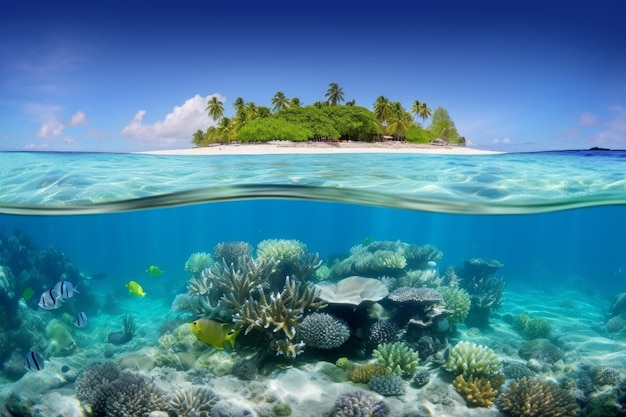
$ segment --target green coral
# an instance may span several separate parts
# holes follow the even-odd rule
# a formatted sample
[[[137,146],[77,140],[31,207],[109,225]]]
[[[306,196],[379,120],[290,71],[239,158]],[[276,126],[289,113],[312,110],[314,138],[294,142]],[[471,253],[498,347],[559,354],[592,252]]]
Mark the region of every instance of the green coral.
[[[456,376],[461,375],[467,380],[470,376],[490,378],[496,376],[501,370],[501,362],[493,350],[488,347],[465,341],[461,341],[450,350],[449,357],[444,367]]]
[[[391,343],[379,344],[373,352],[373,356],[377,361],[380,364],[388,368],[393,374],[400,375],[407,378],[412,376],[415,371],[416,371],[419,360],[418,353],[411,349],[403,342],[395,342]]]
[[[201,252],[197,252],[191,254],[185,264],[184,268],[186,272],[194,278],[199,279],[203,271],[213,266],[214,262],[213,258],[209,253]]]
[[[442,295],[445,303],[446,309],[449,313],[446,317],[451,323],[463,323],[467,317],[471,304],[471,299],[469,293],[463,289],[459,288],[444,287],[439,287],[439,291]]]
[[[548,337],[551,331],[551,324],[545,319],[533,317],[526,314],[518,314],[515,318],[512,325],[515,330],[528,340]]]

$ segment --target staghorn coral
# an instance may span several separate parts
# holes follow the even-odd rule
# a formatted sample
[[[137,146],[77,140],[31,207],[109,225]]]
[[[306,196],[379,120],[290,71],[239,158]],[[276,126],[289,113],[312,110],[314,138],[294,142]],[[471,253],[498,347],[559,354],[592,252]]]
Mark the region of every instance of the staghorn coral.
[[[493,377],[499,373],[501,369],[501,362],[493,350],[487,347],[475,344],[474,342],[461,341],[450,350],[448,360],[443,367],[456,376],[461,375],[465,378],[472,376],[477,377]]]
[[[201,252],[197,252],[191,254],[185,264],[184,269],[192,278],[197,279],[201,279],[201,274],[203,270],[208,269],[214,265],[214,261],[209,253]]]
[[[389,344],[381,344],[371,353],[378,363],[390,369],[393,374],[400,375],[404,377],[411,377],[416,370],[419,360],[418,354],[407,346],[404,342],[396,342]]]
[[[172,394],[167,404],[166,408],[179,417],[211,417],[210,411],[213,406],[219,399],[212,390],[203,386],[190,386],[178,390]]]
[[[467,402],[483,407],[489,407],[493,404],[498,392],[497,390],[492,387],[489,379],[481,377],[475,379],[473,376],[469,376],[467,382],[462,375],[458,375],[453,381],[453,384],[458,393],[461,394]]]
[[[306,345],[321,349],[333,349],[339,347],[350,338],[350,328],[346,322],[329,314],[323,313],[312,313],[304,318],[297,328],[298,335]]]
[[[384,396],[400,396],[405,394],[405,384],[403,380],[400,376],[396,375],[377,375],[372,377],[368,383],[368,387],[372,390]]]
[[[391,373],[390,369],[378,363],[365,363],[367,364],[354,365],[346,370],[346,375],[349,380],[355,383],[368,383],[374,376],[379,375],[390,375]],[[339,364],[336,366],[340,366]]]
[[[237,269],[240,258],[241,259],[246,259],[252,257],[252,248],[250,244],[242,241],[236,242],[221,242],[216,245],[213,250],[213,253],[216,259],[224,261],[227,265],[234,264]]]
[[[513,381],[502,393],[499,398],[498,404],[501,410],[514,417],[553,417],[572,416],[576,414],[578,409],[574,396],[567,391],[561,388],[555,383],[526,377]]]
[[[339,396],[335,403],[332,411],[328,417],[385,417],[390,414],[390,410],[386,403],[382,400],[378,400],[373,394],[363,391],[346,392]]]
[[[470,310],[471,300],[469,293],[463,289],[459,288],[453,288],[444,286],[439,288],[439,291],[443,297],[445,303],[445,307],[448,312],[447,319],[454,323],[463,323],[467,317]]]
[[[419,246],[413,244],[409,244],[404,248],[403,253],[404,257],[406,258],[407,266],[412,269],[420,269],[422,270],[431,268],[433,263],[443,258],[443,253],[434,246],[429,244]]]

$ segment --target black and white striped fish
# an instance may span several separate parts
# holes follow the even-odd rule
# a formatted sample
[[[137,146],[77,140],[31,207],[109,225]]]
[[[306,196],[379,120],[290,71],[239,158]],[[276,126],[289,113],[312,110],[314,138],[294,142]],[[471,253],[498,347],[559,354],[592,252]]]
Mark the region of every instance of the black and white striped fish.
[[[39,353],[31,351],[26,354],[24,360],[24,367],[29,370],[39,371],[44,369],[44,362],[43,358]]]
[[[84,312],[81,312],[76,315],[74,324],[78,327],[81,328],[87,326],[88,322],[87,316],[86,316]]]
[[[54,289],[50,289],[41,294],[40,300],[38,304],[39,307],[45,310],[51,310],[59,308],[62,304],[62,298],[58,296],[58,293]]]
[[[53,288],[58,295],[61,299],[67,299],[73,297],[75,291],[77,294],[78,292],[71,282],[62,280],[62,281],[57,282]]]

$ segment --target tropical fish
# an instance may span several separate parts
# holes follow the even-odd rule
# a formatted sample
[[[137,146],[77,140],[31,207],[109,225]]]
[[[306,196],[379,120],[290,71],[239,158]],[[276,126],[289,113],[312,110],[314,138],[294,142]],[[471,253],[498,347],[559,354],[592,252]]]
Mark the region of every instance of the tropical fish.
[[[20,297],[26,301],[27,301],[34,295],[34,291],[31,287],[27,287],[22,293],[22,297]]]
[[[364,238],[362,242],[362,246],[365,247],[372,243],[373,242],[373,238],[371,236],[367,236],[369,237]]]
[[[126,285],[125,283],[125,286],[128,290],[130,294],[141,297],[145,297],[147,295],[146,294],[140,284],[135,281],[130,280]]]
[[[87,326],[88,322],[87,316],[86,316],[84,312],[81,312],[76,315],[74,324],[78,327],[81,328]]]
[[[146,270],[146,273],[153,277],[159,277],[163,275],[165,271],[159,268],[158,266],[152,265],[153,266],[149,266]]]
[[[233,324],[229,323],[221,323],[210,319],[202,318],[196,320],[190,324],[191,331],[198,339],[204,343],[212,346],[219,350],[224,350],[224,342],[228,342],[234,350],[235,339],[242,329],[237,330],[233,332]]]
[[[73,298],[74,292],[79,293],[73,285],[73,284],[67,281],[60,281],[55,284],[53,290],[58,294],[59,298],[64,299]]]
[[[45,310],[51,310],[59,308],[62,304],[62,298],[58,296],[58,295],[54,289],[50,289],[41,294],[40,300],[38,304],[39,307]]]
[[[34,370],[39,371],[44,369],[44,362],[43,358],[39,353],[31,351],[26,354],[24,360],[24,367],[29,370]]]

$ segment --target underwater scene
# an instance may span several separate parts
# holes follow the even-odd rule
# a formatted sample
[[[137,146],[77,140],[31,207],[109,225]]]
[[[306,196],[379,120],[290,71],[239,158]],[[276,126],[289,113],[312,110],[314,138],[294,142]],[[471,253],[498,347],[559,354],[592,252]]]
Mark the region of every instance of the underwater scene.
[[[203,157],[123,154],[0,153],[0,416],[253,417],[610,416],[626,415],[626,151],[573,151],[461,156],[405,154],[208,156]]]

